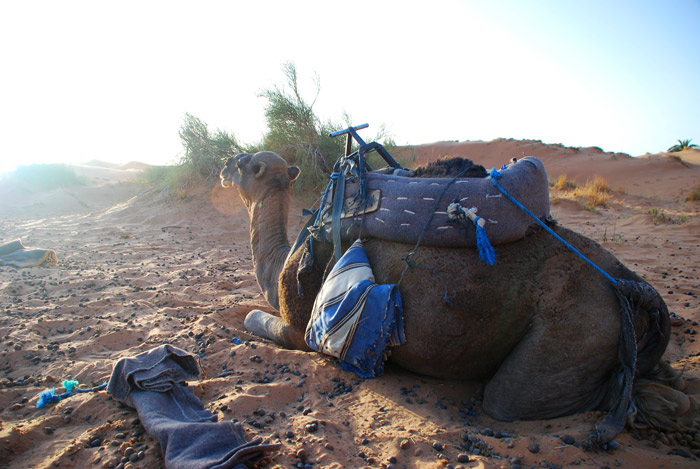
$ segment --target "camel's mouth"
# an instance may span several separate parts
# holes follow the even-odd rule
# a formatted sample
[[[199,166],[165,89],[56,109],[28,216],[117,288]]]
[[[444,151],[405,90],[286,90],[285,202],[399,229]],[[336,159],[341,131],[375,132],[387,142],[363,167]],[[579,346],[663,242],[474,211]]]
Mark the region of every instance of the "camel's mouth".
[[[233,186],[232,180],[230,178],[226,178],[222,176],[220,179],[221,186],[225,188],[229,188]]]

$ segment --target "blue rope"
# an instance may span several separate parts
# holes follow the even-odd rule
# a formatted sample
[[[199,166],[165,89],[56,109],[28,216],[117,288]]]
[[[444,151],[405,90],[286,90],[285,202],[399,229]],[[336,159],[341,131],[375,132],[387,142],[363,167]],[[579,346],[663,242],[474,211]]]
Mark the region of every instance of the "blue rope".
[[[49,403],[57,403],[64,399],[79,393],[94,392],[105,389],[107,386],[106,382],[98,386],[86,389],[75,388],[77,387],[70,381],[64,381],[64,383],[68,383],[70,387],[66,387],[67,391],[61,394],[55,394],[55,388],[51,388],[41,393],[36,406],[39,410]]]
[[[533,213],[526,207],[508,193],[497,181],[501,176],[500,172],[496,169],[492,169],[490,174],[492,183],[500,192],[531,217],[547,231],[569,249],[590,265],[609,280],[613,285],[617,285],[618,281],[612,277],[595,264],[574,247],[557,234]]]

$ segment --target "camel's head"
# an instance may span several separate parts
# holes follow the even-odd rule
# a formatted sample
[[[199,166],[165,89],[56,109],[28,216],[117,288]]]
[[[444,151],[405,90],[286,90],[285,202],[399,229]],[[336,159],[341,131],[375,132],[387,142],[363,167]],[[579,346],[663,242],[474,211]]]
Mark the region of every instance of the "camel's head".
[[[241,153],[229,158],[220,173],[222,187],[230,187],[235,186],[244,200],[248,202],[255,200],[271,186],[285,189],[289,187],[291,182],[297,179],[301,170],[295,166],[289,166],[285,160],[275,153],[262,151],[255,154]]]

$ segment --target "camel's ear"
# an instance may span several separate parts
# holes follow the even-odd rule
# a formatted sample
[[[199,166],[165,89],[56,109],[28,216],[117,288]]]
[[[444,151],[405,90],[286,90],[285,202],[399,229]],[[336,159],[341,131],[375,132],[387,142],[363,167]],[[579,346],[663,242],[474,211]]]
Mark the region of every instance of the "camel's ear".
[[[251,169],[255,175],[256,179],[262,177],[264,173],[266,168],[266,164],[263,162],[259,161],[252,165]]]
[[[295,166],[291,166],[287,168],[287,170],[289,179],[292,181],[296,180],[300,173],[301,172],[299,168]]]
[[[241,169],[246,165],[247,165],[250,160],[252,157],[252,155],[244,153],[241,153],[235,156],[236,162],[237,167]]]

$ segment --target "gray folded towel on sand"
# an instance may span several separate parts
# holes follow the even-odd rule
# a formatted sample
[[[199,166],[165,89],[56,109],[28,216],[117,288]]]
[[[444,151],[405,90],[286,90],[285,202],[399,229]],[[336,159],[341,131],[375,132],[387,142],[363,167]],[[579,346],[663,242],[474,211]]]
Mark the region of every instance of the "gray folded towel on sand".
[[[145,430],[159,441],[166,468],[244,468],[262,459],[265,452],[277,450],[279,445],[261,443],[261,437],[246,443],[241,424],[228,421],[216,422],[216,416],[204,408],[190,387],[184,381],[197,378],[201,372],[194,357],[181,349],[166,344],[132,357],[121,358],[114,366],[107,389],[116,399],[136,409]]]
[[[52,266],[57,264],[57,257],[55,251],[50,249],[31,248],[27,248],[23,246],[20,240],[16,240],[0,245],[0,265],[8,265],[20,268],[26,267],[39,266],[43,264],[47,266]]]

